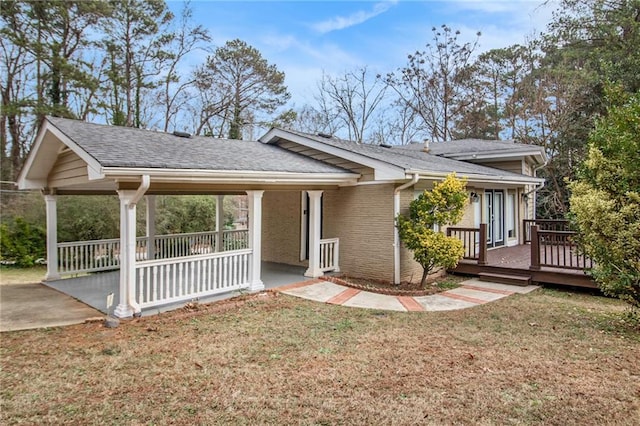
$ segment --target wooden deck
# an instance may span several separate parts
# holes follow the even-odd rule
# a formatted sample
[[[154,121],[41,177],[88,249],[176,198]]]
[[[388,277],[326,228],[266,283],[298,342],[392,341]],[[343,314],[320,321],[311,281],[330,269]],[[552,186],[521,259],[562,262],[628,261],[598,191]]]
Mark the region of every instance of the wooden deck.
[[[598,288],[591,277],[581,270],[575,270],[542,266],[539,270],[531,269],[531,248],[529,244],[487,250],[486,265],[480,265],[477,260],[464,259],[450,272],[463,274],[476,275],[483,273],[490,273],[523,276],[531,277],[532,282],[591,288]],[[571,252],[565,256],[574,256]]]

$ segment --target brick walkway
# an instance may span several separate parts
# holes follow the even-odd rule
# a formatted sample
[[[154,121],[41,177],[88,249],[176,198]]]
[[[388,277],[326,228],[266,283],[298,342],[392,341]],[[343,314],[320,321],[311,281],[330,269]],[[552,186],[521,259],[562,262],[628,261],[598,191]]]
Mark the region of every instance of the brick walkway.
[[[462,282],[460,287],[432,295],[424,296],[396,296],[386,295],[364,291],[321,280],[310,280],[274,288],[273,290],[289,295],[319,302],[354,307],[385,310],[418,312],[419,311],[438,311],[463,309],[491,302],[518,293],[522,294],[531,292],[539,287],[531,285],[525,287],[480,281],[476,278]]]

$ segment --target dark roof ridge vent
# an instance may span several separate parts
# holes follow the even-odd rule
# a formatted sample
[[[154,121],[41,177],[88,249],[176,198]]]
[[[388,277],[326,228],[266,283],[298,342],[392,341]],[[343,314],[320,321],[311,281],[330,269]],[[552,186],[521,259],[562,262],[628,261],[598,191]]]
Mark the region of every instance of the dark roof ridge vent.
[[[173,133],[174,137],[175,136],[183,138],[191,138],[192,136],[191,134],[187,132],[175,131]]]
[[[320,132],[316,134],[318,135],[317,136],[324,138],[329,139],[333,138],[333,136],[334,135]]]
[[[383,143],[379,144],[380,147],[385,148],[392,148],[392,145],[387,144]]]

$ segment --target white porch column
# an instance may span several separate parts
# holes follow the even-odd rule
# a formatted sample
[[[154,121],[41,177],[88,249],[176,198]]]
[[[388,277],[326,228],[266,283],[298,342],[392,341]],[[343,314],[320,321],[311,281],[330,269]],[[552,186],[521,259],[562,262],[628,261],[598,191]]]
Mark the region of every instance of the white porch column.
[[[248,229],[249,246],[252,250],[250,270],[250,284],[249,289],[252,293],[264,290],[264,284],[261,279],[261,243],[262,203],[263,190],[257,190],[255,191],[247,191],[249,208]]]
[[[224,195],[217,195],[216,202],[216,231],[215,252],[220,252],[224,247],[223,243],[224,233]]]
[[[58,271],[58,260],[57,237],[57,199],[55,195],[44,195],[46,210],[46,230],[47,234],[46,238],[47,256],[47,272],[44,280],[53,280],[60,279],[60,275]]]
[[[155,247],[156,225],[156,199],[155,195],[146,195],[146,225],[147,247],[147,260],[151,260],[155,259]]]
[[[321,199],[323,191],[307,191],[309,198],[309,204],[308,208],[309,218],[309,265],[304,275],[306,277],[318,278],[324,274],[320,269],[320,252],[321,226],[320,222],[321,218]]]
[[[115,316],[122,318],[129,317],[141,312],[135,301],[136,243],[136,204],[131,203],[137,192],[133,190],[120,190],[118,192],[120,199],[120,275],[119,302],[114,312]]]

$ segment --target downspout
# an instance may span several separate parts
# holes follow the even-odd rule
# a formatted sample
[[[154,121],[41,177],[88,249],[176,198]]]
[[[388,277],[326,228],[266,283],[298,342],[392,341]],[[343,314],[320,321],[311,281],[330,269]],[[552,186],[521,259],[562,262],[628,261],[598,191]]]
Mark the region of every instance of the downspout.
[[[142,198],[150,186],[150,175],[141,175],[141,183],[129,204],[129,208],[132,209]]]
[[[394,284],[400,284],[400,241],[398,229],[395,225],[395,221],[400,212],[400,195],[401,191],[414,185],[419,181],[420,177],[419,173],[414,173],[412,179],[408,182],[394,189],[394,261]]]
[[[128,205],[129,209],[134,209],[137,204],[142,198],[150,186],[150,175],[141,175],[141,183]],[[127,302],[133,311],[134,313],[134,317],[139,317],[141,314],[141,308],[135,299],[135,286],[131,285],[127,297]],[[135,269],[129,267],[129,283],[131,284],[135,283]],[[133,236],[134,241],[129,250],[133,250],[134,254],[133,257],[135,265],[136,253],[135,235]]]

